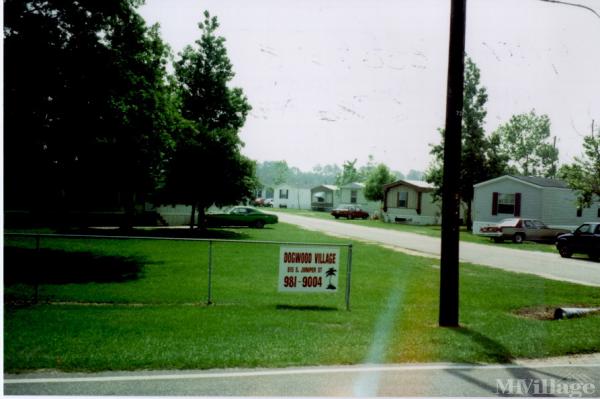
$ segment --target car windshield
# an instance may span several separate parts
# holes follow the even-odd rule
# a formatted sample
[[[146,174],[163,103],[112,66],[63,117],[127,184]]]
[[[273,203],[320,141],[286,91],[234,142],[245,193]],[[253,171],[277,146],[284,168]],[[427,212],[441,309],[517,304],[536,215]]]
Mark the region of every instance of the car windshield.
[[[516,226],[519,220],[520,219],[503,219],[498,225],[498,226],[503,227],[512,227]]]
[[[583,224],[583,225],[579,227],[576,231],[578,233],[590,233],[592,230],[592,226],[588,224]]]

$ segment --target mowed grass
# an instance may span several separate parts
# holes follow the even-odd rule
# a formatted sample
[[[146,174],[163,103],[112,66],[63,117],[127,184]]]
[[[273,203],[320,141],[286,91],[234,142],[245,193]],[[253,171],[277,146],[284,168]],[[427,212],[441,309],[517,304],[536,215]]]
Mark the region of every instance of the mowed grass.
[[[514,314],[517,309],[575,305],[600,306],[600,289],[559,282],[467,264],[461,264],[461,328],[441,328],[437,327],[439,278],[438,262],[428,258],[410,256],[373,245],[357,243],[353,246],[351,311],[346,311],[344,302],[346,253],[342,250],[339,293],[333,294],[283,294],[277,292],[278,246],[237,243],[216,243],[213,247],[213,306],[206,306],[208,248],[206,243],[132,240],[42,239],[43,255],[53,259],[49,266],[61,269],[65,254],[83,262],[81,269],[105,264],[128,265],[135,261],[140,267],[139,273],[120,279],[116,265],[108,279],[96,274],[79,276],[71,282],[66,272],[50,284],[52,274],[42,274],[38,305],[27,304],[33,293],[31,285],[13,281],[5,287],[4,360],[5,372],[16,372],[35,369],[85,370],[194,369],[237,367],[273,367],[313,365],[447,361],[476,363],[507,362],[519,357],[541,357],[600,351],[600,316],[558,321],[529,319]],[[237,229],[243,238],[308,242],[347,242],[279,223],[261,230]],[[33,240],[17,240],[6,236],[5,250],[15,247],[33,247]],[[15,267],[7,258],[4,271]]]
[[[434,237],[441,237],[441,225],[417,225],[398,223],[388,223],[381,220],[349,220],[342,218],[336,219],[327,212],[322,212],[305,210],[280,208],[274,208],[273,211],[294,214],[294,215],[311,217],[353,224],[419,234]],[[504,248],[554,253],[559,254],[554,244],[538,243],[530,241],[526,241],[521,244],[517,244],[510,241],[505,241],[501,243],[495,243],[492,239],[474,234],[467,230],[465,226],[461,226],[460,231],[460,241],[489,245],[500,246]],[[270,208],[265,211],[269,212]]]

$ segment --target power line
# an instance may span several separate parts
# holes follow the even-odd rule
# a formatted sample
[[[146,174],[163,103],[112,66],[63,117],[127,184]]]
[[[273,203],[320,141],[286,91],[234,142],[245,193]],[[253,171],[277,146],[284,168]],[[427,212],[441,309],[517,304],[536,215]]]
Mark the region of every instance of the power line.
[[[541,1],[551,3],[561,4],[566,5],[577,7],[585,9],[593,13],[596,17],[600,18],[600,14],[592,8],[588,6],[580,4],[567,2],[566,1],[556,0],[538,0]]]

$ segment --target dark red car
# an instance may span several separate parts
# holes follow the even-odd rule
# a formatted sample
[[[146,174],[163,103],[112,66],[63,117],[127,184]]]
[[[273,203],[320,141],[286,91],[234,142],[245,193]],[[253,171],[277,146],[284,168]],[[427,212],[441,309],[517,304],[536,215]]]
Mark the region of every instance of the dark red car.
[[[332,210],[331,215],[337,219],[341,217],[344,217],[348,219],[353,219],[358,218],[363,219],[367,219],[369,216],[368,212],[362,210],[359,206],[349,205],[344,205],[336,208]]]

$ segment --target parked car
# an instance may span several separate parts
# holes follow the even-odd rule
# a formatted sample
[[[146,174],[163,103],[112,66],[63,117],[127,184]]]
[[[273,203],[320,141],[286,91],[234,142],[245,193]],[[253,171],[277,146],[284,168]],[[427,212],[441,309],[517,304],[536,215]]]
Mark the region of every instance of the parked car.
[[[564,234],[559,236],[556,243],[556,246],[561,256],[565,258],[569,258],[575,253],[580,253],[587,254],[591,259],[596,260],[600,259],[600,223],[590,222],[581,225],[572,233]]]
[[[263,206],[264,204],[264,199],[260,197],[256,198],[253,202],[253,205],[256,206]]]
[[[251,207],[236,206],[223,213],[207,214],[206,219],[207,225],[211,227],[226,226],[246,226],[258,228],[262,228],[267,224],[273,224],[278,223],[278,217],[272,214],[266,213]]]
[[[559,235],[570,232],[571,230],[551,228],[547,226],[542,222],[534,219],[514,218],[505,219],[496,225],[484,227],[480,229],[480,235],[490,237],[496,242],[502,242],[505,240],[511,240],[516,243],[521,243],[526,240],[530,241],[549,242],[554,243]]]
[[[369,214],[358,206],[350,205],[342,205],[332,210],[331,214],[337,219],[341,217],[344,217],[348,219],[353,219],[357,218],[366,219],[369,217]]]
[[[254,200],[252,204],[253,205],[257,207],[273,207],[273,200],[272,198],[266,199],[259,197]]]

